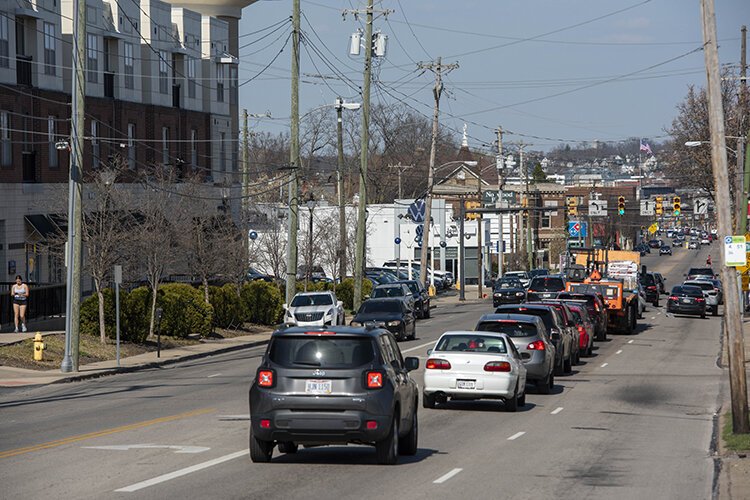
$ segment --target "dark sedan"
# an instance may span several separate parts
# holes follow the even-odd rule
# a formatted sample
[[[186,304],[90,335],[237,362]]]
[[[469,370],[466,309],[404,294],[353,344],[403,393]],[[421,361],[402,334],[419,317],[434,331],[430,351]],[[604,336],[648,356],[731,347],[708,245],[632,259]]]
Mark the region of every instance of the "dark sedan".
[[[429,294],[422,283],[417,280],[405,280],[397,282],[406,285],[412,293],[415,303],[415,313],[417,317],[422,319],[426,318],[430,318],[430,311],[431,303]]]
[[[672,255],[672,248],[668,245],[662,245],[664,246],[660,247],[659,255]]]
[[[493,291],[493,308],[503,304],[518,304],[524,302],[526,298],[526,291],[519,279],[513,279],[503,278],[495,284]]]
[[[706,301],[702,289],[694,286],[675,286],[671,292],[667,304],[667,313],[698,315],[702,318],[706,318]]]
[[[398,340],[403,340],[407,339],[412,340],[416,338],[416,323],[414,313],[401,298],[384,298],[380,299],[368,299],[361,305],[357,313],[349,325],[359,327],[371,322],[376,326],[383,327],[391,331]]]

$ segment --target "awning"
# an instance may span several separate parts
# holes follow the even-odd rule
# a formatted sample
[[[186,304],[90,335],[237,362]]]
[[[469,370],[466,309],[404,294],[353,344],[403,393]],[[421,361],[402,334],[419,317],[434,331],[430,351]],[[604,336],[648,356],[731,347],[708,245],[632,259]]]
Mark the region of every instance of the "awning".
[[[42,240],[46,240],[48,236],[56,234],[60,232],[59,227],[52,221],[48,215],[40,214],[33,215],[26,215],[25,218],[26,222],[29,223]]]

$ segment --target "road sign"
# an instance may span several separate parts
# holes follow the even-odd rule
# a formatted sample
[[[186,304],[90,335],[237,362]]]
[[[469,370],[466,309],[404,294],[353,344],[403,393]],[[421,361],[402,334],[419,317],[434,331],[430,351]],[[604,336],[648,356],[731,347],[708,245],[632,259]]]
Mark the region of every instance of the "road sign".
[[[648,230],[650,234],[655,234],[659,229],[659,227],[657,223],[654,223],[649,226]]]
[[[726,236],[724,239],[724,247],[725,265],[728,267],[732,267],[747,266],[746,239],[744,235],[740,236]]]
[[[583,238],[587,236],[587,223],[580,221],[568,221],[568,231],[571,237],[576,238]]]
[[[708,199],[702,198],[698,198],[694,200],[694,206],[693,210],[695,215],[702,215],[707,214],[708,210],[708,203],[709,205]]]
[[[423,199],[417,199],[410,205],[407,211],[409,217],[415,222],[420,223],[424,221],[425,209],[425,203]]]
[[[607,216],[607,200],[589,200],[588,210],[589,212],[589,216]]]
[[[655,215],[655,202],[650,200],[640,200],[640,216],[651,216]]]

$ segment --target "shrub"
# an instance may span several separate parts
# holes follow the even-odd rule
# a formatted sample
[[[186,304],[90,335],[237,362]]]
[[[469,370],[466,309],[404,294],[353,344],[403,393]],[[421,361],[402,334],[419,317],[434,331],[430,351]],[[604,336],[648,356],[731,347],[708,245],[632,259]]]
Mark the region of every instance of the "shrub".
[[[80,331],[84,334],[98,337],[100,335],[99,326],[99,304],[98,295],[95,293],[82,301],[80,308]],[[105,333],[108,338],[116,338],[115,302],[114,291],[111,289],[103,289],[104,301],[105,325]]]
[[[320,281],[318,282],[313,282],[308,282],[307,291],[310,292],[326,291],[333,290],[333,283]],[[304,279],[296,281],[296,293],[305,292],[305,286]]]
[[[150,321],[151,291],[149,287],[139,287],[126,294],[121,293],[121,335],[123,339],[136,343],[144,343],[148,335]]]
[[[282,294],[278,287],[274,284],[261,281],[256,281],[244,284],[241,290],[241,296],[242,302],[247,313],[247,320],[253,323],[267,325],[276,325],[281,321],[283,312],[282,306],[283,302]]]
[[[337,285],[336,290],[336,297],[343,302],[345,308],[349,310],[353,310],[354,284],[354,278],[347,278]],[[372,294],[372,284],[368,279],[363,279],[362,288],[362,297],[364,300],[364,296]]]
[[[191,334],[208,335],[211,331],[213,316],[213,309],[210,304],[206,304],[202,293],[188,284],[172,283],[163,285],[159,289],[157,297],[157,307],[161,307],[163,311],[160,327],[161,334],[178,337],[186,337]]]
[[[219,287],[209,287],[210,302],[213,307],[214,312],[213,321],[214,326],[222,328],[228,328],[242,325],[247,316],[247,312],[241,299],[237,293],[237,289],[235,285],[230,283]]]

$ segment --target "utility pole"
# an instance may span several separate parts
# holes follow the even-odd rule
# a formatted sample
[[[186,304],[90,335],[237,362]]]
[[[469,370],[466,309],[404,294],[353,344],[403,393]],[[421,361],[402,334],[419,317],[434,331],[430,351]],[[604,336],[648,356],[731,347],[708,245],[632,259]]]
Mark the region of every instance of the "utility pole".
[[[346,240],[347,242],[344,182],[344,177],[343,173],[344,169],[343,130],[342,116],[343,112],[343,99],[339,96],[335,102],[335,107],[337,114],[337,148],[338,152],[337,167],[337,184],[339,212],[339,276],[342,281],[346,276]]]
[[[300,0],[293,0],[293,16],[291,79],[291,117],[290,158],[289,207],[287,253],[286,286],[286,303],[290,304],[296,292],[297,254],[297,242],[299,201],[298,197],[299,185],[299,123],[300,119],[299,112],[299,90],[300,56],[299,52],[300,36]]]
[[[741,209],[738,213],[740,216],[741,230],[741,234],[747,234],[748,205],[750,190],[750,149],[747,144],[750,140],[750,129],[748,109],[747,78],[746,79],[747,67],[747,28],[744,24],[741,28],[741,51],[740,74],[740,112],[746,116],[740,118],[740,123],[745,126],[740,128],[738,147],[738,167],[741,162],[743,167],[738,169],[742,174],[742,186],[740,200]],[[743,136],[746,132],[747,137]],[[739,147],[741,141],[742,147]]]
[[[530,194],[530,190],[528,168],[524,159],[524,149],[527,144],[521,142],[519,147],[520,165],[524,176],[527,210],[526,247],[528,263],[528,270],[534,269],[533,258],[534,253],[532,237],[533,226],[532,221],[532,212],[534,218],[537,212],[529,210],[531,201]]]
[[[504,162],[502,144],[502,136],[503,134],[502,127],[498,126],[497,131],[498,154],[499,162],[496,166],[497,167],[498,183],[498,207],[502,209],[503,199],[503,190],[502,192],[503,182],[502,170],[504,167]],[[504,254],[503,250],[504,242],[504,213],[498,214],[499,223],[498,262],[498,279],[502,278],[503,274],[503,266]]]
[[[71,122],[71,149],[69,178],[67,267],[66,274],[66,292],[65,351],[61,367],[62,372],[78,371],[79,363],[81,276],[82,228],[82,192],[83,140],[85,133],[85,60],[86,34],[86,0],[74,0],[74,34],[73,71],[72,82],[73,88]]]
[[[701,0],[701,12],[708,95],[709,120],[711,143],[711,158],[716,194],[715,198],[718,218],[718,232],[721,239],[731,234],[731,229],[730,184],[727,163],[723,106],[722,102],[714,0]],[[728,336],[729,371],[733,429],[734,433],[750,433],[750,423],[748,415],[747,383],[745,366],[743,328],[738,287],[738,276],[734,268],[723,265],[721,271],[725,294],[724,328]]]
[[[243,139],[242,162],[242,204],[241,202],[242,212],[241,219],[243,226],[242,242],[247,251],[245,253],[245,266],[249,266],[250,262],[250,245],[248,241],[249,235],[248,231],[249,229],[249,139],[248,116],[247,109],[243,109]]]
[[[410,169],[414,167],[413,165],[402,165],[399,161],[398,165],[388,165],[388,168],[394,168],[397,170],[398,180],[398,198],[401,199],[403,198],[402,187],[402,175],[404,171]]]
[[[443,65],[441,56],[435,62],[425,63],[419,63],[418,68],[432,71],[435,75],[435,82],[433,90],[434,102],[435,100],[434,108],[431,147],[428,170],[427,191],[425,199],[425,210],[423,226],[423,242],[421,247],[420,260],[420,279],[426,286],[428,278],[427,265],[430,233],[431,213],[432,195],[436,154],[436,147],[437,137],[439,130],[439,108],[440,100],[443,89],[442,79],[443,73],[447,73],[459,67],[458,63]],[[462,266],[461,273],[465,272]]]
[[[477,214],[476,222],[477,220],[477,258],[478,280],[478,299],[483,299],[483,279],[484,275],[483,254],[483,240],[482,236],[483,228],[483,221],[482,214],[481,212]],[[482,183],[481,176],[482,168],[477,161],[477,176],[478,198],[480,208],[482,204]]]

